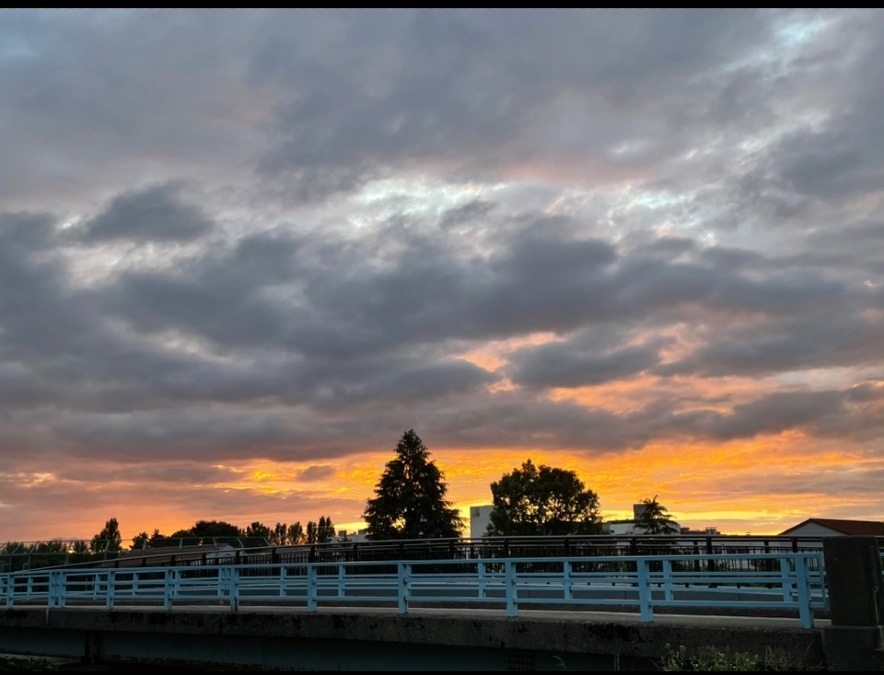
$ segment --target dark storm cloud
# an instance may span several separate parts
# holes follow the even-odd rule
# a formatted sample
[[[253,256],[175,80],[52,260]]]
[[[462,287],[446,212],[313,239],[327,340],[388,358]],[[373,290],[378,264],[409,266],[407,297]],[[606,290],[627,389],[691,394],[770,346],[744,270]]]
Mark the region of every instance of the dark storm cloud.
[[[97,457],[122,459],[131,453],[148,453],[155,459],[172,459],[181,457],[183,452],[190,459],[216,457],[237,457],[246,449],[264,443],[271,445],[280,442],[285,436],[285,423],[281,414],[270,412],[248,414],[202,410],[195,411],[164,409],[117,414],[69,414],[57,416],[51,426],[52,433],[61,441]]]
[[[298,479],[307,482],[327,479],[333,476],[336,472],[335,468],[331,466],[325,466],[316,465],[306,468],[298,474]]]
[[[190,485],[219,483],[236,478],[236,473],[229,468],[185,461],[162,463],[132,463],[130,458],[125,458],[125,473],[121,475],[119,466],[91,463],[86,466],[61,466],[57,474],[61,480],[86,483],[93,482],[108,484],[120,481],[135,484],[142,484],[158,482],[172,485],[179,484],[186,484]]]
[[[208,248],[171,271],[123,271],[77,291],[66,286],[64,264],[50,255],[56,247],[50,219],[33,216],[6,216],[4,232],[11,257],[3,272],[19,275],[13,287],[25,288],[34,305],[16,306],[5,292],[8,311],[0,348],[17,358],[0,367],[0,393],[13,410],[56,402],[83,413],[57,419],[51,426],[56,438],[103,453],[127,440],[135,447],[197,448],[203,444],[233,455],[257,443],[284,454],[288,431],[279,411],[262,418],[226,417],[220,424],[210,408],[168,415],[175,402],[304,404],[320,411],[378,411],[388,404],[420,404],[469,395],[474,398],[503,376],[451,357],[451,346],[492,337],[513,337],[532,331],[556,331],[565,339],[510,353],[510,376],[516,385],[532,387],[588,386],[633,376],[652,368],[658,375],[776,373],[817,365],[860,365],[880,358],[880,323],[866,315],[876,296],[867,288],[799,272],[786,276],[776,259],[730,247],[700,247],[689,240],[670,239],[627,250],[597,239],[576,238],[541,227],[543,220],[497,238],[504,246],[481,260],[443,229],[434,232],[418,222],[406,229],[392,227],[341,246],[330,246],[322,233],[302,236],[276,230]],[[527,418],[513,411],[513,443],[527,425],[549,429],[540,435],[553,445],[575,442],[586,423],[597,429],[600,448],[635,447],[656,434],[707,433],[715,437],[750,437],[756,432],[748,415],[678,415],[676,410],[649,408],[628,421],[631,432],[618,431],[622,417],[576,407],[564,416],[562,404],[544,406]],[[660,350],[674,339],[641,337],[641,332],[692,321],[699,344],[679,360],[660,366]],[[189,353],[164,345],[169,331],[204,347]],[[46,323],[58,325],[52,340],[41,327]],[[612,321],[626,322],[606,334],[600,330]],[[713,324],[700,318],[706,311],[719,317]]]
[[[84,224],[82,239],[90,243],[123,239],[141,242],[148,241],[185,241],[197,238],[211,230],[212,222],[194,206],[182,202],[178,195],[179,190],[174,186],[157,186],[149,189],[116,197],[104,211]]]
[[[835,112],[819,128],[799,130],[785,137],[779,145],[771,149],[768,167],[771,177],[782,180],[786,186],[800,193],[820,199],[842,197],[877,189],[884,178],[884,163],[881,158],[884,147],[884,120],[874,112],[884,105],[884,96],[878,87],[863,87],[851,83],[843,89],[844,94]],[[877,30],[877,40],[860,39],[854,48],[859,51],[866,77],[871,81],[879,80],[884,74],[884,42],[881,38],[881,29],[884,25],[884,16],[876,12],[866,18],[872,23],[864,27],[863,35],[871,35]]]
[[[641,372],[657,362],[657,351],[640,348],[625,348],[608,355],[597,357],[590,356],[576,357],[572,354],[551,348],[535,350],[531,358],[523,362],[515,374],[513,379],[516,384],[533,386],[578,387],[599,384],[609,381],[622,379]]]
[[[283,142],[266,156],[263,166],[267,172],[289,172],[305,198],[352,188],[369,178],[385,175],[391,167],[443,162],[453,171],[470,170],[495,174],[504,166],[558,155],[574,159],[582,153],[602,153],[634,137],[655,134],[668,123],[678,125],[668,103],[655,105],[663,112],[662,126],[633,119],[630,110],[663,97],[674,83],[690,80],[750,51],[767,37],[773,13],[725,10],[720,12],[604,10],[555,11],[431,10],[361,12],[314,12],[307,23],[305,15],[277,16],[251,62],[250,75],[257,84],[271,83],[292,93],[279,112],[277,127]],[[657,160],[666,155],[662,145],[654,144]],[[307,24],[313,33],[299,38]]]
[[[864,382],[853,386],[847,393],[848,399],[852,401],[858,401],[862,402],[869,401],[875,401],[884,398],[884,380],[880,380],[876,382]]]
[[[4,357],[8,374],[13,376],[21,364],[39,360],[49,353],[62,357],[68,352],[72,342],[91,334],[93,314],[87,303],[80,305],[78,294],[69,288],[67,278],[67,265],[59,259],[54,249],[55,237],[55,221],[46,215],[21,213],[17,214],[0,213],[0,354]],[[41,387],[42,378],[38,378],[32,386],[35,390]]]
[[[668,375],[692,373],[708,376],[753,375],[821,367],[842,367],[875,363],[884,359],[884,327],[880,320],[869,320],[833,309],[826,321],[821,311],[802,319],[776,320],[734,330],[719,331],[718,339],[709,339],[707,344],[682,361],[656,368],[655,372]]]
[[[737,182],[745,191],[746,209],[776,217],[767,219],[773,227],[794,221],[794,226],[808,228],[807,220],[818,221],[821,228],[835,226],[824,217],[818,220],[819,214],[842,200],[876,192],[884,178],[882,119],[877,112],[884,103],[880,88],[865,86],[863,82],[877,81],[883,74],[884,42],[881,29],[884,24],[884,13],[875,11],[843,14],[829,24],[838,26],[838,31],[824,30],[815,48],[794,64],[790,78],[781,78],[791,91],[792,106],[804,121],[757,153],[757,165]],[[862,78],[839,77],[838,72],[862,72]],[[856,39],[845,42],[840,35],[853,34]],[[806,84],[804,91],[793,89],[798,82]],[[817,98],[807,94],[812,91],[818,92]]]
[[[609,326],[582,331],[567,340],[549,343],[536,347],[519,349],[510,355],[510,361],[514,366],[511,378],[514,384],[530,387],[579,387],[595,385],[617,380],[622,380],[638,374],[658,363],[660,348],[673,340],[657,339],[641,345],[624,346],[630,339],[629,331],[612,330]]]
[[[731,441],[796,430],[839,438],[881,439],[884,434],[884,416],[873,412],[878,408],[856,409],[851,406],[849,392],[833,390],[818,391],[796,390],[762,395],[750,402],[730,405],[726,411],[721,411],[721,401],[702,409],[694,402],[690,411],[681,410],[681,402],[663,394],[656,396],[647,404],[622,414],[565,401],[552,401],[519,391],[499,395],[493,400],[475,400],[467,410],[436,415],[428,426],[433,434],[449,445],[532,448],[566,448],[585,451],[589,454],[642,448],[653,440]]]
[[[731,415],[716,415],[711,419],[710,432],[716,437],[725,439],[750,437],[762,434],[776,434],[788,429],[801,428],[812,428],[822,423],[828,417],[835,417],[843,414],[844,397],[842,392],[824,391],[820,392],[779,392],[762,397],[750,403],[735,406]]]
[[[0,24],[0,63],[5,77],[0,78],[0,127],[16,131],[3,136],[3,154],[8,160],[0,165],[0,204],[51,211],[57,202],[85,210],[114,193],[132,189],[159,175],[161,180],[178,180],[189,175],[194,167],[222,163],[232,170],[248,153],[243,119],[260,119],[264,104],[259,96],[237,93],[239,51],[247,40],[247,28],[261,13],[148,9],[106,9],[97,11],[74,9],[28,10],[5,9]],[[167,171],[168,162],[175,165],[176,171]]]

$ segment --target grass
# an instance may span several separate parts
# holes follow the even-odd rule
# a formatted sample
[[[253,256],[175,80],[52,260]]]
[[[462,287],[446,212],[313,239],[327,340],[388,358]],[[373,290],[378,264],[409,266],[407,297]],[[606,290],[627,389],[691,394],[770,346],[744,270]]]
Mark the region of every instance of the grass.
[[[674,647],[666,643],[662,658],[656,660],[655,664],[658,670],[668,672],[700,672],[723,671],[733,672],[788,671],[826,671],[825,666],[811,667],[785,652],[768,648],[762,657],[746,652],[737,651],[730,648],[702,647],[695,653],[689,654],[685,646]],[[570,670],[562,657],[554,657],[560,669],[566,671]],[[620,671],[619,660],[616,656],[613,671]]]
[[[48,659],[37,657],[24,657],[0,656],[0,671],[8,672],[15,671],[19,672],[28,671],[54,671],[59,669],[56,663]]]
[[[659,668],[663,671],[689,671],[698,672],[721,671],[741,672],[774,671],[824,671],[825,667],[821,666],[816,668],[809,667],[805,664],[796,662],[794,656],[768,648],[763,656],[737,651],[730,648],[703,647],[694,654],[689,655],[684,645],[674,649],[671,645],[665,645],[663,657],[659,660]]]

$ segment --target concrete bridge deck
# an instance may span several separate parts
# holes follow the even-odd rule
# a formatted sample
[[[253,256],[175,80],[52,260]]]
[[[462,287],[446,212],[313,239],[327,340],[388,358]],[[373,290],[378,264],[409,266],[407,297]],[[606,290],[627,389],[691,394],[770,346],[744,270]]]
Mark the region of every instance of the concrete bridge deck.
[[[134,663],[143,662],[213,666],[223,669],[280,670],[404,671],[517,670],[655,670],[667,646],[695,651],[705,645],[747,653],[805,670],[825,669],[823,633],[830,621],[819,618],[812,629],[802,628],[797,617],[658,614],[652,623],[642,622],[637,612],[528,610],[509,618],[504,610],[418,607],[403,615],[390,608],[324,607],[315,612],[289,607],[248,607],[232,613],[225,607],[201,606],[171,609],[19,608],[0,613],[0,650],[81,659],[83,663]]]
[[[7,585],[7,608],[0,612],[0,652],[79,659],[85,664],[178,664],[188,669],[393,671],[526,670],[659,670],[658,662],[668,649],[685,648],[691,656],[704,647],[751,654],[781,670],[848,670],[884,672],[884,588],[879,547],[873,538],[847,537],[825,541],[825,580],[830,602],[824,606],[784,603],[774,613],[765,602],[741,608],[738,614],[730,603],[686,607],[656,606],[652,615],[646,608],[591,606],[533,604],[515,609],[507,596],[488,608],[438,603],[439,597],[409,595],[404,609],[402,595],[397,606],[372,604],[343,606],[344,600],[317,603],[314,595],[295,603],[265,600],[231,604],[214,596],[189,601],[177,593],[175,602],[133,606],[138,600],[132,593],[90,604],[76,592],[67,605],[56,575],[50,577],[48,591],[32,583],[17,597],[18,582]],[[241,593],[250,587],[232,586]]]

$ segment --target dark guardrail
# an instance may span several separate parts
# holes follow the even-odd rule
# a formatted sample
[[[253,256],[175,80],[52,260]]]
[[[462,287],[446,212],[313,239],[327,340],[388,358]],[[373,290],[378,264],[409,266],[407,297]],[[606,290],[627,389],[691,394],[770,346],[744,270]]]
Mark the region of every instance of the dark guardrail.
[[[444,559],[604,556],[764,554],[823,551],[822,536],[677,535],[605,535],[500,537],[398,540],[339,541],[304,545],[272,545],[254,540],[205,538],[198,540],[164,540],[161,545],[123,551],[81,551],[58,540],[43,548],[6,545],[0,545],[0,573],[51,567],[117,567],[175,565],[262,564],[439,560]],[[876,539],[884,551],[884,537]]]

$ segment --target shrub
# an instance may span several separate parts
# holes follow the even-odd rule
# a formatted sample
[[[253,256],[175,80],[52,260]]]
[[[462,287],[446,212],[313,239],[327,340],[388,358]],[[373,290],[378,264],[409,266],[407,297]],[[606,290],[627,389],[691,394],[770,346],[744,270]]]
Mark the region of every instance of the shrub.
[[[692,671],[696,672],[711,671],[727,671],[738,672],[763,670],[761,660],[756,656],[743,652],[737,652],[729,648],[720,649],[709,646],[701,647],[695,655],[688,656],[686,647],[682,645],[675,649],[667,644],[664,648],[663,655],[660,661],[660,669],[664,671]]]

